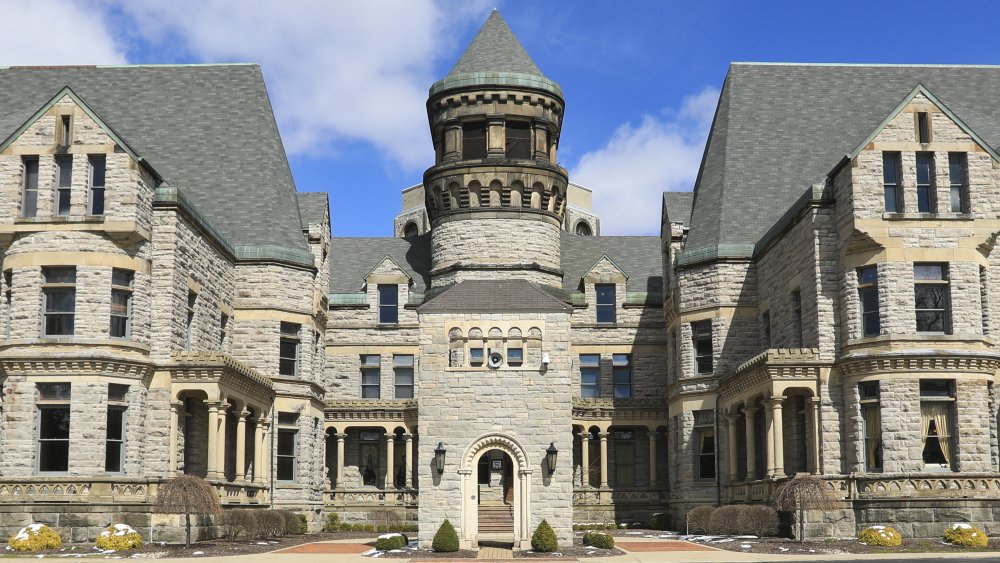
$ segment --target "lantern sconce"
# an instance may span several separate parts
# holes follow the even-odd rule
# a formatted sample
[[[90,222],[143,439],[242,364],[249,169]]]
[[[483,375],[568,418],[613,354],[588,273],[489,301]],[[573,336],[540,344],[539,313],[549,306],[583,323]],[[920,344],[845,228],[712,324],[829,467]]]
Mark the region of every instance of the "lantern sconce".
[[[553,442],[552,441],[546,451],[546,463],[548,471],[550,476],[554,474],[557,459],[558,451]]]
[[[443,442],[439,442],[437,446],[434,451],[434,460],[435,468],[439,475],[443,473],[445,464],[446,450],[443,445]]]

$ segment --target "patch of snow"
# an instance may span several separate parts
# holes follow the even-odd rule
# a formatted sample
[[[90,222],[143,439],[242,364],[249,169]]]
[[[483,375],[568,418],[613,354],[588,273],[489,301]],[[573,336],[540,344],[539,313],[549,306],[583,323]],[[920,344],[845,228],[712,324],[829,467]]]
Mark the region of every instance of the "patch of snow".
[[[204,555],[204,552],[202,551],[195,551],[197,552],[193,552],[192,555]]]
[[[733,536],[737,539],[759,539],[758,536],[754,535],[741,535],[737,536]]]
[[[954,529],[970,529],[973,527],[969,524],[965,523],[954,523],[956,524],[952,524],[951,528]]]
[[[748,544],[741,544],[740,547],[742,549],[750,549],[752,545]]]
[[[269,545],[268,542],[264,541],[260,541],[255,544],[257,545]]]
[[[626,532],[626,535],[637,535],[639,536],[644,535],[643,532],[634,531],[633,531]]]
[[[388,534],[383,534],[379,536],[378,535],[378,539],[386,539],[396,537],[402,537],[402,534],[398,533],[386,533]]]
[[[371,549],[361,554],[363,556],[372,556],[379,551],[375,549]]]
[[[778,549],[778,550],[782,552],[786,552],[789,551],[789,548],[779,546]]]
[[[718,543],[726,543],[735,541],[734,539],[730,538],[722,538],[724,539],[719,539],[708,542],[713,544]]]

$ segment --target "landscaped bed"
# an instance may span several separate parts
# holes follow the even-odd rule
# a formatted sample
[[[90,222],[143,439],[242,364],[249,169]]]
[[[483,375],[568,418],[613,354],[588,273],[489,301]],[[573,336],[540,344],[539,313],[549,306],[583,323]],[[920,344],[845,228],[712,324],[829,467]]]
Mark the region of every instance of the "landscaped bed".
[[[986,548],[972,548],[956,546],[937,539],[904,539],[900,547],[885,547],[864,545],[856,539],[808,540],[804,542],[781,538],[765,538],[705,536],[680,536],[681,539],[725,550],[746,553],[798,555],[806,554],[813,555],[919,553],[929,552],[952,553],[1000,551],[1000,539],[991,539]]]

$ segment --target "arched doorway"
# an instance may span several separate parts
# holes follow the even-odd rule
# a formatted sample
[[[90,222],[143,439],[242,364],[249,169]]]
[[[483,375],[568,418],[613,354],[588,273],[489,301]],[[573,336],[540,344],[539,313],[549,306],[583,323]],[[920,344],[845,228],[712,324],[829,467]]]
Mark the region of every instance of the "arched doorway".
[[[476,548],[480,541],[497,541],[512,542],[515,547],[522,548],[530,544],[529,522],[530,506],[530,482],[532,471],[522,447],[512,439],[501,435],[488,435],[479,439],[472,444],[464,456],[461,470],[463,507],[462,514],[461,541],[463,548]]]

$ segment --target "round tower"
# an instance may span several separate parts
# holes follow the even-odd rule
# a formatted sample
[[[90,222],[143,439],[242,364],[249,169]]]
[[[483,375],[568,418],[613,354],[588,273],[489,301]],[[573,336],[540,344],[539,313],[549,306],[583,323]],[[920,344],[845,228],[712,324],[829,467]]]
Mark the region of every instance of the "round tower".
[[[561,284],[560,253],[560,229],[565,212],[568,178],[566,170],[556,164],[556,153],[564,109],[561,88],[543,75],[498,13],[494,11],[449,74],[431,86],[427,108],[435,152],[435,164],[423,174],[426,208],[431,223],[432,285],[442,286],[468,279],[516,278],[557,287]]]

